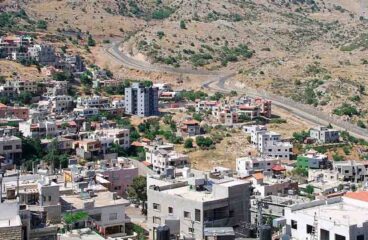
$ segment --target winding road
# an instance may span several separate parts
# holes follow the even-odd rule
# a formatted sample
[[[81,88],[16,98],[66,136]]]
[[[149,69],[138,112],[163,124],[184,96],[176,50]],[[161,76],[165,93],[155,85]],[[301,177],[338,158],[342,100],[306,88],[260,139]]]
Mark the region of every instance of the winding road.
[[[137,60],[128,54],[121,51],[120,47],[121,41],[113,41],[111,44],[104,48],[105,53],[119,62],[126,67],[138,70],[150,72],[156,72],[176,74],[183,74],[194,75],[208,78],[209,79],[202,84],[202,87],[211,90],[226,93],[233,91],[253,97],[261,97],[266,98],[272,101],[273,105],[286,110],[304,120],[317,125],[327,125],[331,123],[336,129],[348,131],[352,136],[363,139],[368,141],[368,130],[360,128],[353,124],[341,120],[336,116],[328,114],[308,105],[298,103],[288,98],[285,98],[262,90],[258,90],[244,87],[241,88],[230,82],[229,80],[234,77],[237,73],[225,73],[187,68],[178,68],[151,64],[147,62]]]

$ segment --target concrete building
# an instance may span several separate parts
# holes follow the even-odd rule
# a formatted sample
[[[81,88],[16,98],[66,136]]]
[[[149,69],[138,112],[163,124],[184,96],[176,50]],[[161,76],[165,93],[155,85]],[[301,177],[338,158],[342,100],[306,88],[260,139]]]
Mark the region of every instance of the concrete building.
[[[100,138],[98,137],[100,136],[104,136],[112,139],[112,142],[119,145],[121,147],[125,149],[129,148],[130,146],[130,131],[129,129],[117,128],[113,128],[111,129],[103,129],[97,130],[95,131],[96,139]]]
[[[105,97],[97,96],[86,96],[82,97],[78,97],[77,100],[77,108],[96,108],[98,109],[109,108],[110,104],[109,103],[109,99]]]
[[[195,109],[197,113],[208,111],[215,111],[220,107],[221,103],[217,101],[197,101],[196,104]]]
[[[330,166],[330,162],[328,160],[327,156],[323,154],[321,154],[314,150],[309,150],[306,154],[297,156],[297,167],[305,169],[324,169]]]
[[[36,123],[32,123],[32,121],[26,121],[24,122],[20,122],[19,125],[19,131],[22,132],[23,136],[26,137],[44,138],[48,136],[55,137],[59,135],[60,135],[60,131],[57,128],[55,121],[40,121]]]
[[[10,119],[14,118],[17,119],[21,119],[25,121],[29,119],[29,108],[25,107],[13,106],[9,106],[0,103],[0,118],[5,118]]]
[[[327,128],[329,127],[317,126],[319,127],[311,128],[310,131],[310,137],[316,139],[318,143],[335,143],[339,142],[339,132],[338,130]]]
[[[130,204],[127,200],[117,197],[116,194],[109,192],[86,192],[82,191],[82,192],[78,194],[68,195],[63,195],[60,197],[64,212],[69,212],[72,207],[74,212],[81,211],[86,212],[96,228],[100,235],[104,236],[105,238],[112,237],[121,237],[126,235],[125,230],[125,224],[130,221],[125,217],[125,208]]]
[[[145,87],[140,83],[133,83],[131,87],[125,89],[125,109],[126,113],[143,117],[159,115],[158,102],[158,88],[150,87]]]
[[[251,134],[251,142],[257,149],[261,155],[271,157],[283,159],[290,159],[293,154],[293,144],[287,141],[283,141],[280,134],[272,131],[267,131],[267,128],[263,126],[254,125],[252,126],[248,126],[244,127],[245,132]]]
[[[56,62],[56,55],[53,48],[51,46],[42,44],[43,45],[35,45],[31,47],[28,48],[28,53],[30,58],[32,58],[37,61],[40,65],[54,65]]]
[[[281,178],[273,176],[268,176],[264,175],[261,173],[256,173],[245,179],[247,179],[252,182],[252,186],[254,187],[253,193],[258,196],[264,197],[273,195],[280,196],[287,196],[291,193],[296,193],[298,190],[298,182],[292,180],[288,178]]]
[[[339,174],[340,180],[346,181],[361,182],[366,181],[368,178],[368,161],[358,161],[351,160],[347,161],[335,162],[333,164],[333,169]]]
[[[175,178],[174,180],[160,179],[148,176],[147,181],[147,199],[148,215],[147,220],[150,236],[152,238],[158,226],[162,224],[168,225],[172,235],[197,239],[204,239],[204,230],[207,228],[224,227],[235,227],[241,224],[250,222],[250,214],[249,210],[250,204],[250,182],[230,178],[216,179],[208,179],[202,174],[197,174],[197,176],[192,176],[189,170],[184,170],[182,179]],[[211,181],[211,186],[208,185]]]
[[[168,150],[155,148],[150,151],[146,151],[146,162],[152,164],[153,170],[158,173],[161,174],[165,172],[169,167],[182,168],[188,165],[189,161],[189,159],[188,155],[182,154],[172,150]]]
[[[312,236],[320,240],[363,240],[368,238],[368,192],[355,192],[353,193],[348,193],[342,197],[332,198],[325,200],[318,200],[307,203],[298,204],[285,208],[285,218],[280,221],[276,220],[275,222],[286,222],[285,232],[294,239],[312,239]]]
[[[97,176],[96,180],[106,187],[112,192],[116,192],[120,196],[125,196],[128,188],[133,182],[133,179],[138,176],[138,168],[134,167],[132,164],[124,161],[116,160],[101,160],[97,169],[96,168]]]
[[[8,85],[14,87],[15,91],[19,94],[28,92],[32,94],[36,94],[37,93],[39,89],[38,88],[37,81],[22,80],[18,79],[14,79],[10,81],[8,81]]]
[[[280,164],[280,160],[278,158],[264,157],[242,157],[236,159],[236,170],[238,174],[238,176],[243,177],[244,177],[248,176],[252,174],[256,171],[261,171],[265,173],[271,173],[272,168],[276,165]]]
[[[23,240],[22,223],[20,216],[19,208],[19,204],[16,202],[12,202],[8,203],[0,203],[0,239],[9,240]]]
[[[182,125],[180,129],[182,134],[188,136],[192,136],[199,135],[201,132],[200,125],[198,121],[191,119],[189,119],[182,122]]]
[[[52,103],[52,110],[50,111],[57,113],[67,112],[71,110],[73,107],[73,97],[66,95],[60,95],[52,97],[50,99]]]
[[[3,136],[5,137],[0,137],[0,155],[4,157],[4,160],[2,164],[9,165],[13,164],[16,161],[20,160],[22,155],[22,141],[20,138],[13,136]]]

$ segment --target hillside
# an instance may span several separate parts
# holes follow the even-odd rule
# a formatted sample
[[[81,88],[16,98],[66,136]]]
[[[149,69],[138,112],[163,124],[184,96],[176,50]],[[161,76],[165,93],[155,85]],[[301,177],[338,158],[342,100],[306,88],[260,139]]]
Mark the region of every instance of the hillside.
[[[0,3],[0,9],[19,11],[23,9],[30,21],[22,15],[14,18],[27,29],[61,35],[73,37],[91,34],[101,42],[112,37],[120,37],[125,40],[123,45],[124,49],[133,55],[158,64],[213,69],[224,69],[238,72],[236,84],[260,88],[291,97],[295,100],[316,106],[323,111],[333,112],[347,116],[355,121],[361,119],[366,125],[368,107],[366,103],[368,98],[365,92],[368,58],[366,54],[368,43],[367,20],[361,17],[360,5],[358,0],[237,0],[195,0],[191,1],[177,0],[96,0],[92,1],[74,0],[61,1],[55,0],[33,0],[15,1],[5,0]],[[93,61],[97,58],[79,46],[81,52]],[[47,22],[47,29],[36,28],[40,21]],[[351,106],[357,109],[358,114],[351,110]],[[78,48],[77,43],[69,48]]]

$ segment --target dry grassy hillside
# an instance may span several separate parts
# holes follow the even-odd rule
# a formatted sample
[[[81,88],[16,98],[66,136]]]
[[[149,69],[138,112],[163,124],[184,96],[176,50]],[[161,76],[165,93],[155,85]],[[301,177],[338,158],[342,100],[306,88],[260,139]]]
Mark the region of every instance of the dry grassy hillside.
[[[291,97],[295,100],[314,105],[324,111],[346,114],[343,118],[361,119],[367,125],[368,99],[365,88],[367,84],[368,62],[367,52],[368,42],[367,20],[362,18],[359,0],[189,0],[67,0],[63,1],[53,0],[25,0],[21,1],[3,0],[0,4],[0,9],[23,9],[31,19],[47,21],[47,32],[55,34],[68,33],[91,34],[101,41],[112,36],[119,36],[125,39],[124,49],[136,56],[158,64],[169,64],[175,66],[190,66],[198,68],[225,69],[238,72],[236,84],[265,89]],[[80,49],[92,61],[102,59]],[[350,105],[357,109],[358,115],[351,109]]]

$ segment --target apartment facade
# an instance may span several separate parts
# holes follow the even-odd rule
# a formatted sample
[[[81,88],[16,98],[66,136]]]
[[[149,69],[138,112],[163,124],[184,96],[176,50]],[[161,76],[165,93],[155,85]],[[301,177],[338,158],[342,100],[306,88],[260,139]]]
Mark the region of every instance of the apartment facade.
[[[204,178],[196,177],[177,182],[168,182],[164,180],[159,180],[147,177],[147,194],[148,198],[147,202],[148,212],[147,219],[150,237],[153,238],[157,227],[163,224],[169,225],[171,235],[199,239],[204,239],[204,228],[227,227],[233,227],[245,222],[250,223],[250,202],[249,198],[250,192],[249,188],[251,183],[234,179],[223,179],[213,183],[211,191],[205,190],[208,183]]]
[[[131,87],[125,89],[125,103],[124,101],[125,108],[125,112],[129,114],[136,115],[141,117],[154,116],[159,115],[158,102],[158,88],[152,87],[145,87],[140,83],[133,83]]]
[[[310,137],[316,139],[318,143],[335,143],[339,142],[339,132],[338,130],[327,128],[329,127],[317,126],[319,127],[311,128],[310,131]]]
[[[20,138],[13,136],[3,136],[5,137],[0,137],[0,155],[4,157],[5,158],[3,164],[7,165],[12,164],[16,161],[20,160],[22,155],[22,141]]]
[[[248,176],[256,171],[271,172],[273,167],[278,164],[280,164],[280,160],[278,158],[262,157],[242,157],[236,159],[236,170],[239,176],[245,177]]]

